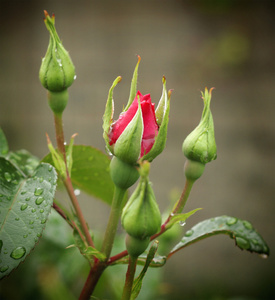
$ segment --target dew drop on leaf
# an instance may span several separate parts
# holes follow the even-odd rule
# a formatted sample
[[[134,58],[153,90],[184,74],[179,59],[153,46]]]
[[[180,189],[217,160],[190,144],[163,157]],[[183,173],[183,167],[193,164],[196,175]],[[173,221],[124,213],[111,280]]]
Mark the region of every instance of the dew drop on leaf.
[[[5,265],[6,266],[2,266],[0,269],[1,274],[2,273],[6,272],[9,268],[9,266]]]
[[[233,225],[237,223],[237,218],[232,217],[230,218],[226,221],[226,224],[229,226]]]
[[[44,198],[42,197],[38,197],[35,201],[36,204],[39,205],[44,201]]]
[[[24,199],[26,200],[24,201],[28,201],[32,198],[28,197]]]
[[[41,224],[45,224],[46,223],[46,219],[42,219],[41,222]]]
[[[192,236],[193,232],[193,230],[188,230],[185,234],[186,237],[188,237]]]
[[[36,188],[34,192],[35,197],[36,196],[38,196],[42,195],[42,194],[44,190],[41,188]]]
[[[250,246],[249,242],[245,239],[241,237],[236,237],[236,242],[238,246],[242,249],[249,249],[250,247]]]
[[[253,229],[253,227],[251,223],[247,221],[243,221],[243,224],[245,228],[249,230]]]
[[[11,174],[10,176],[10,173],[6,172],[4,173],[4,177],[8,183],[9,182],[12,180]]]
[[[14,249],[11,254],[10,253],[11,258],[16,259],[14,260],[20,259],[25,255],[26,251],[27,250],[23,247],[18,247]]]
[[[23,211],[27,209],[28,205],[29,204],[24,203],[26,204],[22,204],[20,209],[22,210],[20,211]]]

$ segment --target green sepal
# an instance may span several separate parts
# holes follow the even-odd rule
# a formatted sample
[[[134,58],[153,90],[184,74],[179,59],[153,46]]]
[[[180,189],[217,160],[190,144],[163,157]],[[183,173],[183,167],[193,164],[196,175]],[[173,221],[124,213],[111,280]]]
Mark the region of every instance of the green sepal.
[[[140,159],[144,160],[148,160],[150,162],[161,153],[164,149],[166,144],[167,136],[168,124],[169,120],[170,104],[171,95],[172,91],[170,89],[168,92],[168,97],[166,105],[166,110],[165,108],[164,114],[161,125],[160,125],[158,134],[155,140],[155,142],[151,150]]]
[[[104,114],[103,117],[103,137],[105,141],[106,146],[109,151],[113,153],[113,150],[109,143],[109,133],[111,125],[113,121],[114,106],[113,95],[113,91],[117,84],[121,81],[122,77],[120,76],[118,76],[114,81],[110,89],[109,90],[107,101]]]
[[[143,132],[143,125],[142,112],[141,107],[139,101],[139,105],[137,111],[134,116],[117,140],[114,146],[114,155],[124,162],[131,164],[136,164],[137,161],[140,155],[141,144]]]
[[[128,109],[131,105],[134,100],[137,93],[137,85],[138,73],[138,69],[141,58],[138,54],[138,61],[134,70],[134,71],[131,83],[129,99],[127,104],[123,111],[127,111]]]
[[[163,84],[163,88],[161,97],[157,107],[155,111],[156,119],[158,125],[161,126],[163,119],[165,115],[166,109],[167,109],[168,99],[166,87],[166,79],[164,75],[162,79]]]

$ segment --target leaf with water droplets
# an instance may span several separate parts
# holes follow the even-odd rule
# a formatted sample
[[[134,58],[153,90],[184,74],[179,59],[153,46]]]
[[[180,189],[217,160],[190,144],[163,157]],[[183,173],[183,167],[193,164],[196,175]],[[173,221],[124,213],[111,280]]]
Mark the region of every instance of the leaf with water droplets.
[[[214,235],[223,234],[229,235],[230,238],[234,239],[236,244],[240,249],[245,250],[267,256],[269,255],[269,249],[266,243],[258,232],[254,228],[250,222],[233,217],[225,216],[217,217],[202,221],[186,232],[180,243],[177,244],[172,250],[169,255],[170,256],[181,249],[203,239]]]
[[[72,149],[72,159],[73,163],[71,171],[71,179],[74,187],[86,193],[104,201],[106,203],[110,205],[111,204],[114,190],[114,185],[111,179],[109,172],[109,168],[110,160],[108,156],[103,153],[99,150],[90,146],[78,145],[74,145]],[[50,154],[42,160],[53,165],[53,162]]]
[[[18,170],[16,166],[4,157],[0,157],[0,249],[0,279],[6,276],[21,263],[35,246],[42,234],[44,227],[52,206],[55,190],[57,175],[53,167],[49,172],[49,164],[41,163],[34,171],[33,176],[27,176]]]

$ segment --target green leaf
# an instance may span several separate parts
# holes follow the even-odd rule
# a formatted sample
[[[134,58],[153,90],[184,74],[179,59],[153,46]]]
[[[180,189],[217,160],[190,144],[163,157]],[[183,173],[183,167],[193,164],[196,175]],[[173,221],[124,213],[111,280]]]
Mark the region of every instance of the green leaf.
[[[168,257],[172,255],[176,252],[185,247],[198,241],[211,236],[221,234],[227,234],[231,238],[235,240],[236,244],[240,249],[261,254],[265,257],[265,256],[269,255],[269,249],[266,243],[260,235],[255,230],[250,222],[233,217],[225,216],[221,216],[202,221],[194,226],[191,230],[187,231],[184,236],[180,243],[179,243],[173,248]]]
[[[25,174],[24,175],[28,176],[32,175],[34,171],[39,164],[39,162],[40,162],[38,158],[34,156],[26,150],[19,150],[17,151],[8,153],[8,155],[6,157],[13,165],[17,167],[17,169],[23,172]]]
[[[71,179],[74,186],[82,191],[86,192],[86,193],[104,201],[105,202],[110,205],[111,204],[114,190],[114,185],[111,179],[109,172],[109,168],[110,160],[107,155],[106,155],[99,150],[89,146],[77,145],[73,145],[72,159],[73,163],[71,173]],[[52,159],[50,154],[43,159],[43,161],[52,164]]]
[[[0,127],[0,156],[4,156],[8,153],[9,149],[7,140],[2,129]]]
[[[201,208],[196,208],[198,209],[195,209],[187,213],[177,214],[173,215],[170,219],[168,223],[167,223],[165,227],[167,228],[165,229],[168,229],[172,227],[175,223],[183,223],[192,215],[199,210],[201,210]]]
[[[0,279],[6,276],[21,263],[35,246],[41,236],[46,222],[52,206],[55,190],[57,175],[54,169],[51,165],[43,163],[37,167],[32,177],[26,178],[11,162],[0,156]]]

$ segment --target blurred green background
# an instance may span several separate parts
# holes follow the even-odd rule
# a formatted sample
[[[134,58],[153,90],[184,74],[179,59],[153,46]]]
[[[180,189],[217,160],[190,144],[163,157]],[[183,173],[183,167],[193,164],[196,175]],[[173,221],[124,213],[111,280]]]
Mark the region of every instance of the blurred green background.
[[[217,236],[196,244],[173,256],[158,276],[156,270],[152,270],[148,276],[147,292],[139,299],[203,299],[220,300],[275,299],[275,261],[273,256],[275,219],[274,175],[275,125],[274,117],[275,58],[275,1],[229,0],[146,0],[135,1],[45,0],[0,0],[0,124],[8,139],[11,150],[24,148],[41,158],[47,154],[46,131],[54,141],[54,129],[52,117],[46,98],[46,91],[41,85],[38,78],[39,66],[47,48],[49,37],[43,21],[43,10],[56,14],[56,28],[76,67],[77,79],[70,89],[70,100],[64,115],[66,141],[77,131],[76,143],[96,146],[104,152],[104,142],[102,136],[102,117],[109,87],[116,76],[121,75],[123,79],[114,92],[116,117],[127,102],[132,73],[137,60],[136,53],[142,57],[139,72],[138,87],[142,93],[151,93],[152,101],[158,103],[162,88],[162,75],[166,76],[168,89],[174,89],[171,102],[171,112],[166,150],[152,164],[151,178],[161,210],[165,210],[171,197],[181,191],[184,181],[182,169],[185,160],[181,152],[181,146],[184,139],[199,122],[203,106],[199,91],[214,87],[212,105],[219,159],[207,166],[204,176],[194,185],[186,211],[199,207],[204,208],[189,219],[182,232],[203,219],[225,214],[251,221],[255,228],[260,232],[271,248],[271,257],[264,260],[254,254],[240,251],[227,236]],[[30,257],[11,276],[0,283],[0,300],[27,299],[74,299],[81,288],[87,272],[86,265],[73,249],[64,250],[70,239],[63,231],[52,234],[64,237],[63,245],[47,238],[54,225],[48,225],[41,241]],[[89,225],[99,231],[105,228],[109,211],[109,206],[81,193],[79,198]],[[118,289],[113,277],[110,284],[102,287],[105,291]],[[151,294],[157,277],[161,276],[162,284],[157,286],[155,295]],[[102,299],[115,299],[114,294],[105,295]],[[116,267],[108,273],[118,274]],[[59,269],[54,269],[54,263],[58,263]]]

